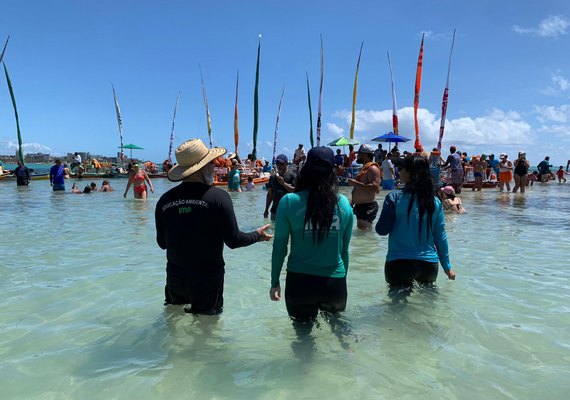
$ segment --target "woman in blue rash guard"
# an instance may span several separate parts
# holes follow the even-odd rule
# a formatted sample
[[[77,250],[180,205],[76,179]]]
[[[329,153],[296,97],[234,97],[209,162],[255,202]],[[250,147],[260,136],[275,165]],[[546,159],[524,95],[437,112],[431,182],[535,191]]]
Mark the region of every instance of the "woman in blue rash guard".
[[[451,267],[448,251],[448,246],[444,220],[444,213],[441,201],[435,194],[434,184],[430,174],[429,162],[424,156],[408,156],[393,160],[393,164],[398,167],[400,174],[400,181],[405,185],[402,191],[392,191],[386,197],[383,204],[381,215],[376,225],[376,231],[380,236],[389,235],[388,248],[385,265],[385,279],[391,287],[396,286],[410,287],[414,280],[425,284],[435,282],[438,272],[438,261],[442,266],[444,271],[450,280],[455,280],[455,274]]]
[[[288,193],[280,200],[276,216],[275,231],[273,247],[270,299],[278,302],[281,298],[280,275],[290,239],[290,251],[287,262],[287,269],[285,299],[288,315],[297,321],[313,321],[320,310],[333,313],[345,310],[347,298],[346,276],[349,263],[348,251],[353,227],[353,211],[345,195],[338,194],[337,180],[334,170],[334,155],[332,150],[326,147],[313,147],[307,154],[306,162],[301,171],[294,193]]]

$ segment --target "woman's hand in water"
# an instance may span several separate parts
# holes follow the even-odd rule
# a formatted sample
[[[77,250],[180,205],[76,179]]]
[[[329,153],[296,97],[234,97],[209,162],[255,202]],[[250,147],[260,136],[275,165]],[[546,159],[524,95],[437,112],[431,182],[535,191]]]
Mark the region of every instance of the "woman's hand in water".
[[[445,272],[449,279],[451,280],[455,280],[456,275],[454,271],[450,269],[450,270]]]
[[[261,235],[258,241],[269,241],[272,237],[273,239],[273,235],[266,232],[267,229],[271,226],[270,224],[266,224],[266,225],[259,227],[256,231]]]
[[[280,301],[281,299],[281,288],[279,284],[277,287],[273,288],[271,288],[269,293],[271,301]]]

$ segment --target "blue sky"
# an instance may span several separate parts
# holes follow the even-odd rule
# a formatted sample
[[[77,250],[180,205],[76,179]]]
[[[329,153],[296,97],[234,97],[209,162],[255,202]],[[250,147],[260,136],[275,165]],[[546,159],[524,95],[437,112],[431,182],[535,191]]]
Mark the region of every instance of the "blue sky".
[[[320,34],[323,34],[325,58],[322,144],[349,133],[354,75],[360,43],[364,42],[359,78],[355,139],[365,142],[391,130],[391,93],[386,51],[390,51],[395,78],[401,134],[413,138],[413,101],[416,64],[422,32],[426,33],[420,109],[420,137],[426,149],[436,145],[453,28],[457,30],[452,66],[444,148],[452,144],[469,153],[507,152],[513,159],[519,150],[525,150],[533,165],[549,154],[554,164],[565,164],[570,157],[570,4],[567,0],[525,1],[518,0],[461,2],[453,1],[249,1],[82,1],[50,0],[38,1],[4,0],[0,17],[0,41],[11,35],[5,59],[15,91],[26,152],[42,151],[57,154],[80,151],[113,156],[117,150],[119,138],[111,87],[114,83],[122,111],[124,143],[134,143],[146,148],[136,155],[159,162],[167,157],[173,110],[177,93],[182,92],[175,129],[175,146],[190,138],[200,137],[207,143],[206,116],[201,93],[199,63],[203,71],[211,114],[214,144],[233,150],[233,112],[236,72],[240,72],[239,111],[240,155],[251,152],[253,124],[253,93],[258,35],[262,33],[258,150],[258,156],[271,157],[279,95],[286,85],[279,128],[278,152],[290,155],[299,142],[309,146],[309,122],[305,74],[309,73],[315,125],[318,94]],[[0,154],[14,154],[17,137],[13,112],[6,83],[0,81]],[[402,149],[411,149],[411,142]]]

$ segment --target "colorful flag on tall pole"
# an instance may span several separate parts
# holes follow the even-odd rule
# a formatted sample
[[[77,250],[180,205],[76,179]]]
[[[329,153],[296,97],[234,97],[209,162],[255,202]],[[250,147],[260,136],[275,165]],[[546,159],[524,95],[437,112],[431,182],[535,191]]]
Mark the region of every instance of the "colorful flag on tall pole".
[[[112,86],[114,101],[118,123],[120,138],[120,150],[121,148],[120,156],[121,162],[124,161],[123,139],[122,128],[122,121],[119,104],[117,98],[115,90],[113,84]]]
[[[357,63],[355,78],[354,83],[353,95],[352,110],[351,124],[350,131],[350,139],[353,139],[354,137],[355,121],[356,103],[357,94],[358,78],[359,69],[363,44],[362,42]]]
[[[320,40],[321,38],[320,57],[320,81],[319,98],[317,118],[317,128],[316,132],[317,138],[317,146],[320,146],[321,132],[321,128],[322,120],[321,122],[322,108],[323,91],[324,69],[324,59],[323,40],[321,35]],[[311,139],[311,147],[313,147],[313,143]],[[311,131],[312,129],[312,121],[311,123]],[[312,134],[311,137],[312,140]]]
[[[2,53],[0,55],[0,63],[2,62],[10,37],[11,36],[8,36],[3,47]]]
[[[447,107],[448,101],[449,85],[450,77],[450,71],[452,54],[454,46],[455,33],[455,29],[454,29],[450,54],[448,66],[448,70],[446,84],[444,91],[442,105],[442,109],[440,127],[439,137],[437,146],[438,150],[441,150],[446,118]]]
[[[168,160],[171,164],[172,160],[172,153],[174,138],[175,122],[177,111],[177,110],[179,103],[180,92],[179,91],[176,100],[176,102],[173,117],[170,139],[169,145]]]
[[[274,138],[272,159],[273,164],[275,162],[277,147],[278,132],[278,128],[282,103],[285,87],[285,85],[282,90],[278,107],[278,111],[276,121],[274,136]]]
[[[254,160],[257,159],[257,145],[258,123],[258,99],[259,77],[260,53],[261,37],[260,33],[259,38],[257,53],[256,73],[255,77],[254,98],[254,115],[253,138],[253,142],[252,157]]]
[[[387,52],[388,61],[389,65],[391,79],[392,101],[393,115],[392,119],[393,123],[393,133],[397,135],[399,134],[399,123],[397,111],[397,104],[396,99],[395,86],[391,61],[389,54],[389,52]]]
[[[18,143],[18,159],[22,162],[24,162],[23,146],[20,127],[19,122],[19,117],[17,109],[16,102],[12,85],[8,72],[7,68],[5,63],[3,63],[4,70],[6,79],[10,94],[15,114],[16,125],[17,129]]]
[[[239,69],[237,73],[236,84],[236,93],[235,97],[234,116],[234,137],[235,153],[237,156],[238,152],[239,139],[238,118],[238,105],[239,73]]]
[[[415,135],[415,139],[414,148],[418,151],[423,152],[423,147],[420,140],[419,133],[419,127],[417,115],[419,104],[419,99],[421,84],[422,72],[423,60],[423,56],[424,38],[425,34],[426,33],[422,34],[422,38],[418,60],[416,74],[415,88],[414,103],[414,117]]]
[[[307,85],[308,103],[309,111],[310,131],[310,140],[311,148],[314,147],[313,128],[313,122],[312,109],[310,91],[308,73],[306,73],[307,79]]]
[[[201,79],[202,91],[205,108],[206,108],[207,126],[209,141],[210,148],[214,147],[213,146],[212,135],[211,125],[211,121],[208,103],[207,98],[206,89],[204,81],[200,64],[199,63],[199,67]]]

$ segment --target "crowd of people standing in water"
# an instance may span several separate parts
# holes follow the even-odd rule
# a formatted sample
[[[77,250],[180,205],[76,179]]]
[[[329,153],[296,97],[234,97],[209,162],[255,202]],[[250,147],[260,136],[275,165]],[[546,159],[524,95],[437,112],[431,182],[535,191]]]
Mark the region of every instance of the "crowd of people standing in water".
[[[537,165],[537,174],[529,174],[529,163],[523,150],[513,162],[502,152],[496,161],[493,154],[468,156],[452,146],[446,160],[436,148],[430,154],[420,151],[401,155],[397,147],[389,151],[364,144],[356,152],[351,145],[349,156],[344,156],[326,147],[313,147],[307,153],[300,144],[293,157],[294,172],[290,170],[288,156],[278,154],[268,183],[263,217],[274,221],[274,234],[268,233],[271,224],[266,224],[249,233],[240,231],[229,192],[241,187],[239,156],[234,155],[224,158],[225,149],[219,147],[208,149],[200,139],[192,139],[180,145],[176,151],[177,164],[168,166],[167,172],[169,181],[181,183],[164,193],[157,202],[155,212],[157,244],[166,251],[167,266],[166,270],[165,303],[185,305],[187,313],[216,315],[222,313],[225,265],[223,254],[224,244],[231,249],[273,239],[269,296],[274,302],[284,298],[288,314],[296,321],[313,321],[320,311],[338,313],[347,308],[347,277],[350,261],[350,244],[355,218],[357,229],[389,237],[384,266],[385,279],[391,290],[409,290],[413,285],[432,286],[436,280],[440,264],[447,278],[454,280],[456,276],[450,260],[444,217],[446,210],[462,214],[465,210],[459,196],[468,170],[473,172],[474,190],[481,190],[483,182],[497,179],[499,191],[511,191],[510,183],[514,180],[513,192],[524,192],[526,185],[553,179],[549,156]],[[147,199],[149,189],[154,194],[154,187],[147,173],[136,163],[129,171],[124,198],[132,186],[135,199]],[[50,170],[50,183],[55,191],[64,191],[69,169],[57,159]],[[348,176],[346,182],[352,189],[348,198],[338,192],[338,177],[353,163],[361,165],[357,174]],[[228,191],[213,186],[216,170],[222,163],[229,168]],[[114,190],[106,179],[99,189],[94,181],[82,190],[74,183],[72,193],[108,192]],[[272,168],[249,158],[248,168],[262,171]],[[30,180],[22,163],[18,175],[25,184]],[[566,171],[561,166],[556,172],[559,182],[565,182]],[[376,199],[382,189],[389,191],[380,207]],[[286,263],[285,292],[281,289],[281,272]],[[442,178],[444,169],[450,177],[445,184]]]
[[[224,266],[223,251],[224,244],[231,248],[248,246],[260,241],[273,240],[269,297],[274,301],[282,300],[280,277],[286,259],[287,269],[284,296],[288,314],[296,321],[312,321],[320,311],[335,313],[345,310],[347,301],[347,276],[350,260],[349,248],[355,217],[359,229],[370,231],[379,209],[375,199],[381,184],[381,167],[374,160],[374,149],[367,145],[361,146],[355,160],[364,165],[360,173],[348,181],[353,188],[350,200],[338,192],[337,165],[333,151],[326,147],[314,147],[305,154],[302,167],[296,174],[288,170],[288,158],[284,155],[276,156],[276,171],[270,179],[264,216],[275,221],[273,235],[268,233],[269,223],[249,233],[240,231],[228,191],[212,186],[215,172],[214,161],[227,151],[222,148],[208,149],[199,138],[181,144],[176,151],[177,164],[168,172],[168,179],[182,183],[163,194],[157,203],[155,213],[158,246],[166,250],[167,265],[165,304],[185,305],[187,312],[198,314],[220,314],[223,309]],[[385,263],[385,278],[392,289],[410,288],[414,283],[429,286],[435,282],[440,264],[449,279],[455,279],[449,256],[444,220],[444,207],[431,174],[428,159],[420,154],[394,158],[393,165],[397,169],[403,190],[391,192],[385,199],[375,229],[378,234],[388,237],[388,250]]]

